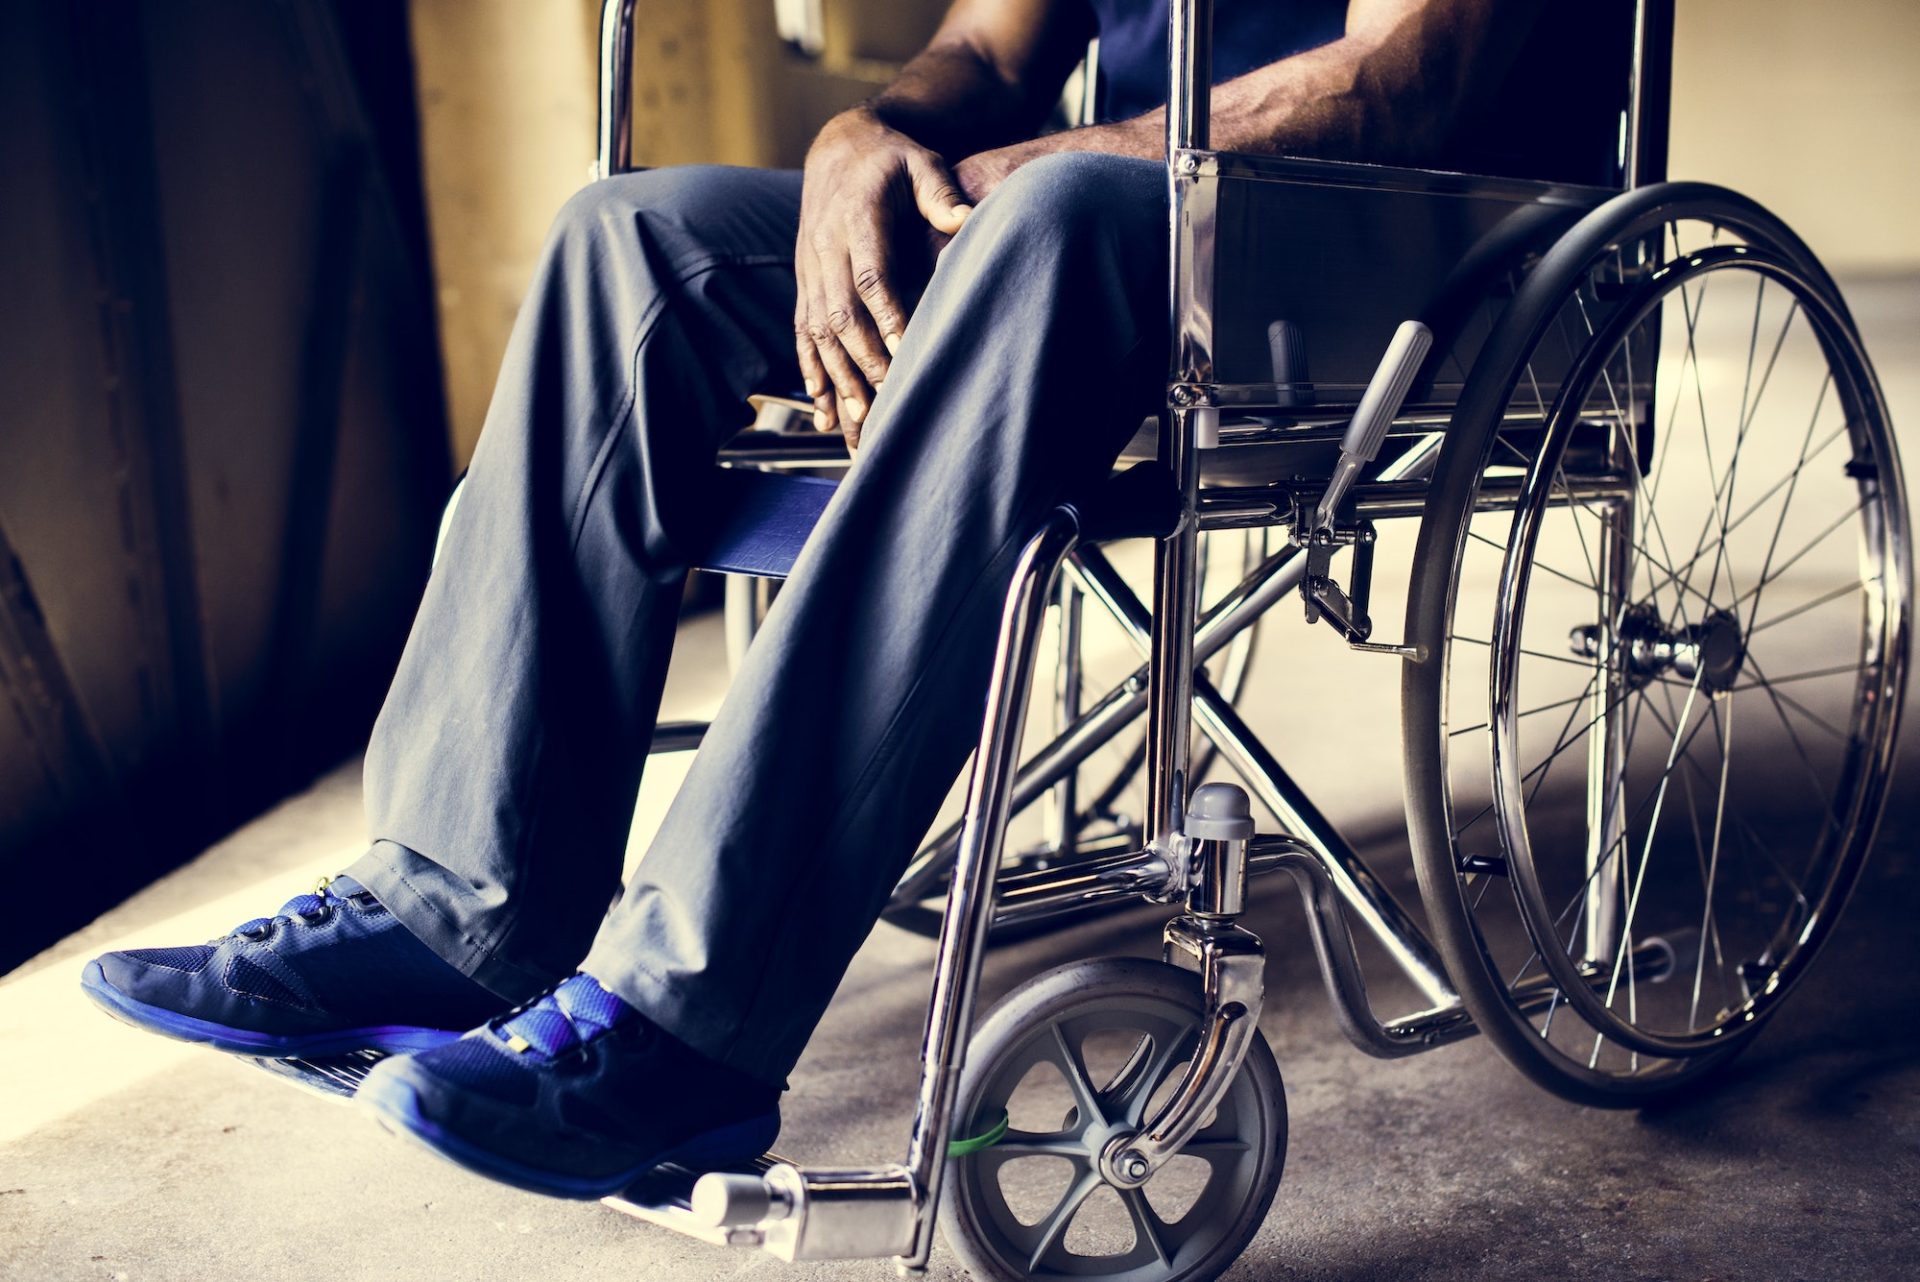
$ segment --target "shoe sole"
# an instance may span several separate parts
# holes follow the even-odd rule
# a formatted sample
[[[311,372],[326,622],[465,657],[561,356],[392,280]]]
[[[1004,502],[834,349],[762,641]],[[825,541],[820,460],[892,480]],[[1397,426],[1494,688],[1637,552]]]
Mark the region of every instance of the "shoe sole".
[[[319,1058],[366,1050],[399,1053],[427,1050],[457,1039],[463,1032],[404,1025],[367,1026],[321,1034],[278,1036],[218,1024],[135,1000],[107,981],[98,960],[84,969],[80,987],[108,1015],[133,1026],[177,1040],[207,1046],[231,1053],[272,1059]]]
[[[370,1078],[354,1097],[356,1103],[370,1109],[383,1129],[471,1172],[537,1194],[589,1201],[620,1193],[649,1172],[668,1165],[703,1170],[731,1166],[760,1156],[772,1146],[780,1127],[778,1110],[702,1133],[630,1169],[606,1177],[592,1178],[566,1175],[533,1167],[487,1150],[446,1129],[423,1114],[418,1093],[411,1084],[383,1073]]]

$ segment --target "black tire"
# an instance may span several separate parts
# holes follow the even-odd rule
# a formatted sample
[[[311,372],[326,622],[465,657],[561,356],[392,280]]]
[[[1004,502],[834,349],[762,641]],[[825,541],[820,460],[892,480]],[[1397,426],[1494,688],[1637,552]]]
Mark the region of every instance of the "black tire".
[[[1010,993],[989,1013],[972,1040],[955,1110],[954,1136],[979,1136],[1022,1109],[1065,1118],[1056,1130],[1010,1129],[1000,1142],[975,1154],[949,1159],[939,1213],[942,1235],[971,1274],[984,1282],[1093,1277],[1116,1282],[1207,1282],[1231,1266],[1258,1231],[1277,1191],[1284,1166],[1287,1132],[1283,1083],[1267,1042],[1258,1032],[1227,1099],[1188,1148],[1126,1201],[1099,1181],[1090,1155],[1098,1143],[1082,1147],[1077,1135],[1087,1131],[1079,1106],[1020,1094],[1049,1087],[1030,1076],[1040,1062],[1061,1063],[1059,1047],[1070,1047],[1104,1116],[1094,1125],[1134,1126],[1178,1073],[1197,1038],[1204,1007],[1198,977],[1170,965],[1142,959],[1104,959],[1074,963],[1043,973]],[[1020,1220],[1002,1180],[1007,1167],[1024,1159],[1069,1163],[1068,1183],[1055,1204],[1029,1224]],[[1090,1204],[1102,1191],[1112,1195],[1133,1239],[1126,1250],[1084,1255],[1067,1249]],[[1182,1213],[1165,1222],[1152,1199],[1158,1182],[1174,1175],[1180,1162],[1203,1164],[1207,1173]],[[1095,1036],[1109,1037],[1110,1047],[1132,1048],[1109,1080],[1101,1063],[1089,1063],[1088,1045]],[[1079,1098],[1062,1071],[1056,1093],[1065,1101]]]
[[[1437,467],[1415,553],[1408,613],[1409,640],[1420,655],[1403,672],[1405,765],[1416,872],[1437,943],[1464,1001],[1482,1031],[1532,1080],[1567,1099],[1604,1106],[1639,1106],[1686,1087],[1724,1065],[1773,1014],[1825,940],[1857,877],[1883,808],[1904,683],[1911,573],[1900,471],[1878,389],[1838,291],[1802,242],[1765,210],[1735,193],[1699,184],[1669,184],[1626,193],[1589,214],[1553,247],[1522,283],[1468,379]],[[1846,768],[1858,771],[1858,790],[1848,797],[1832,856],[1815,852],[1809,920],[1820,928],[1781,953],[1761,952],[1767,967],[1752,977],[1748,1002],[1733,1001],[1709,1031],[1682,1036],[1650,1027],[1650,1018],[1614,1012],[1616,977],[1602,1003],[1560,937],[1571,903],[1555,918],[1539,890],[1541,869],[1519,818],[1533,800],[1506,775],[1506,803],[1496,803],[1497,856],[1462,848],[1449,764],[1449,667],[1457,634],[1454,617],[1474,515],[1491,468],[1524,472],[1513,533],[1501,549],[1506,635],[1477,642],[1492,654],[1487,738],[1513,740],[1511,685],[1533,551],[1522,516],[1542,511],[1581,417],[1585,394],[1616,357],[1604,343],[1627,332],[1637,301],[1674,282],[1662,274],[1716,266],[1761,272],[1792,283],[1794,307],[1803,307],[1838,394],[1855,451],[1847,475],[1868,475],[1887,568],[1875,579],[1891,604],[1862,693],[1872,718]],[[1593,350],[1568,353],[1566,387],[1539,416],[1549,425],[1520,448],[1496,445],[1550,336],[1578,304]],[[1566,1027],[1557,1046],[1516,992],[1511,956],[1496,961],[1494,917],[1517,914],[1542,972],[1529,992],[1550,998],[1546,1022],[1576,1016],[1580,1033],[1597,1031],[1592,1061],[1570,1053]],[[1703,264],[1701,254],[1688,250],[1663,263],[1665,236],[1685,224],[1722,229],[1742,245],[1707,251],[1725,261]],[[1613,462],[1638,486],[1650,463],[1638,430],[1610,435]],[[1651,235],[1660,249],[1655,258],[1610,286],[1594,282],[1622,261],[1621,248],[1646,245]],[[1658,785],[1663,799],[1682,739],[1678,731]],[[1602,1043],[1617,1051],[1617,1063],[1600,1066]],[[1609,860],[1625,842],[1623,834],[1606,845]],[[1508,696],[1507,721],[1498,715],[1502,693]],[[1704,896],[1710,907],[1716,890],[1708,877]],[[1496,887],[1502,877],[1512,886],[1511,899]],[[1701,1002],[1697,960],[1693,1003]],[[1658,417],[1642,410],[1650,432]],[[1741,663],[1750,635],[1741,634]],[[1721,501],[1716,487],[1708,511]]]

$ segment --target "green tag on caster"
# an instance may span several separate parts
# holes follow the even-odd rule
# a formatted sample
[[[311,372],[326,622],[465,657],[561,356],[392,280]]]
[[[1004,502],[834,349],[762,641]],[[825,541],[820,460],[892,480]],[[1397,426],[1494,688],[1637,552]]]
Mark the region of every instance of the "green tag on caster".
[[[1005,1110],[996,1125],[977,1137],[950,1140],[948,1151],[949,1158],[957,1158],[967,1156],[990,1147],[1003,1138],[1009,1129],[1009,1118]]]

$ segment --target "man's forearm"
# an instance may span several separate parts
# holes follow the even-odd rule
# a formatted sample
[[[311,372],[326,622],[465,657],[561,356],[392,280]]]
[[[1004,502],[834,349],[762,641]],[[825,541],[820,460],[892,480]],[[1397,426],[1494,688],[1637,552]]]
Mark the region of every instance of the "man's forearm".
[[[908,62],[890,86],[865,105],[878,119],[930,149],[954,159],[1028,137],[1035,126],[1031,104],[1021,89],[1002,78],[988,60],[961,41],[937,42]]]
[[[1210,143],[1216,149],[1382,163],[1429,163],[1474,95],[1477,80],[1499,75],[1534,14],[1536,0],[1444,0],[1353,31],[1329,44],[1272,63],[1214,87],[1211,100]],[[1159,109],[1128,120],[1070,130],[1029,141],[1018,149],[1035,155],[1064,150],[1086,150],[1147,157],[1160,157],[1165,147],[1165,111]]]

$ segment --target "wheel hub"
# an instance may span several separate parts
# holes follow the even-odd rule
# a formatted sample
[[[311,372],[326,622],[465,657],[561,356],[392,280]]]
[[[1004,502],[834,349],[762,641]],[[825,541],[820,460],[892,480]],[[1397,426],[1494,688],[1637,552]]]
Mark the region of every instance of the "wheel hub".
[[[1731,690],[1744,666],[1747,652],[1746,639],[1735,614],[1721,609],[1696,622],[1677,627],[1669,626],[1650,605],[1630,607],[1622,619],[1618,644],[1624,653],[1626,674],[1631,686],[1642,687],[1670,671],[1688,682],[1696,681],[1709,692]],[[1601,657],[1601,625],[1589,624],[1572,630],[1569,647],[1581,658]]]

